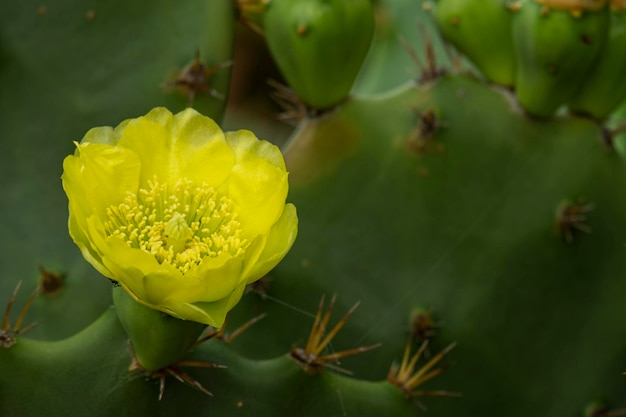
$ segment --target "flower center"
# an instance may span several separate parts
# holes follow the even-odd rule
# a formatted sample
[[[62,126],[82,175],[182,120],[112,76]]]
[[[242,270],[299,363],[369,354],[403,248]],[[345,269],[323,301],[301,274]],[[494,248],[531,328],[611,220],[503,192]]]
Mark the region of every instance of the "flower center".
[[[246,239],[241,238],[241,229],[233,201],[225,196],[221,196],[211,187],[205,184],[198,185],[187,179],[179,179],[172,185],[158,183],[156,179],[148,182],[148,189],[141,188],[136,195],[129,192],[122,203],[108,207],[106,211],[108,219],[104,224],[107,235],[122,239],[131,247],[143,250],[154,255],[158,262],[171,264],[183,273],[200,264],[205,257],[215,257],[226,251],[234,257],[242,253],[247,243]]]

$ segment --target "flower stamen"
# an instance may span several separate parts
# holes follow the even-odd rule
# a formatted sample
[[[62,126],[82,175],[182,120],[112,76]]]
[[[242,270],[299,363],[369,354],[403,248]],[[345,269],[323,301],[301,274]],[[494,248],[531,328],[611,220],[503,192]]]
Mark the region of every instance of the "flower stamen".
[[[241,227],[234,202],[228,197],[219,195],[214,188],[204,183],[198,185],[187,179],[179,179],[172,185],[159,183],[155,177],[146,188],[142,188],[135,194],[129,192],[122,203],[108,207],[106,211],[109,219],[105,224],[106,235],[122,239],[131,247],[143,250],[155,256],[158,262],[171,264],[184,274],[201,263],[204,257],[216,257],[223,253],[229,253],[232,257],[241,254],[247,245],[247,240],[241,237]]]

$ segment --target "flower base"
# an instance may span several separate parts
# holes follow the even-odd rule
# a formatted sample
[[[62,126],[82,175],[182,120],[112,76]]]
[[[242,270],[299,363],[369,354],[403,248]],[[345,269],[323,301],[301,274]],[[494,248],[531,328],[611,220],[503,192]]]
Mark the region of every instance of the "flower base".
[[[113,300],[117,314],[132,344],[137,362],[146,370],[153,371],[164,368],[178,361],[188,352],[190,348],[207,326],[205,324],[178,319],[156,310],[147,307],[138,303],[122,287],[113,287]]]

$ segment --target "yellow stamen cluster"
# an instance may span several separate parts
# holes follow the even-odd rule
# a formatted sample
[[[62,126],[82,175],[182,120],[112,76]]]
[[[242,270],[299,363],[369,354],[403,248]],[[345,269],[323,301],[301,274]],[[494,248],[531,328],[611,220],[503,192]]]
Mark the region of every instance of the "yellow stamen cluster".
[[[226,251],[234,257],[242,253],[247,243],[246,239],[242,238],[235,205],[231,199],[225,196],[221,196],[211,187],[203,183],[198,185],[187,179],[180,179],[172,184],[160,184],[156,178],[148,182],[148,187],[140,189],[137,194],[129,193],[122,203],[108,207],[106,211],[109,220],[104,222],[107,235],[122,239],[131,247],[141,249],[155,256],[158,262],[171,264],[184,274],[201,263],[204,257],[215,257]]]

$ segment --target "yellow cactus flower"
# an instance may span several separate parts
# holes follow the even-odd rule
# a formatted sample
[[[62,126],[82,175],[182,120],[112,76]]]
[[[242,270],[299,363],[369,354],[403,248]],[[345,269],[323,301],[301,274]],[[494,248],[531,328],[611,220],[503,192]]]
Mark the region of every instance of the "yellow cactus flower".
[[[288,190],[287,174],[281,153],[276,146],[258,139],[250,131],[222,132],[215,122],[190,108],[175,115],[164,108],[155,108],[145,116],[125,121],[115,128],[100,127],[89,130],[73,154],[64,159],[62,181],[69,200],[69,233],[85,258],[103,275],[117,282],[138,302],[178,318],[221,327],[228,311],[239,302],[246,285],[263,277],[285,256],[296,238],[298,221],[295,206],[285,203]]]

